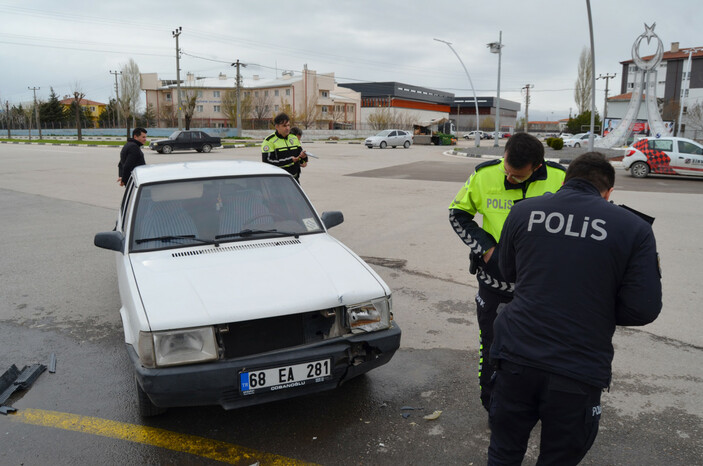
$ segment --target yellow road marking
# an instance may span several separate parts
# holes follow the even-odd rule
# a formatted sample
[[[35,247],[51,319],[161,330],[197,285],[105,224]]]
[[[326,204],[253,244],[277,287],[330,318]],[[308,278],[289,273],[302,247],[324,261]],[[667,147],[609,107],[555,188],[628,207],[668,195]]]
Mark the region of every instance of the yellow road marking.
[[[28,424],[49,427],[124,440],[191,454],[230,464],[242,464],[250,465],[258,462],[260,465],[287,466],[300,466],[314,464],[277,455],[266,453],[220,441],[213,440],[198,436],[178,433],[159,428],[149,427],[114,421],[99,418],[39,409],[24,409],[18,411],[11,416],[13,420]]]

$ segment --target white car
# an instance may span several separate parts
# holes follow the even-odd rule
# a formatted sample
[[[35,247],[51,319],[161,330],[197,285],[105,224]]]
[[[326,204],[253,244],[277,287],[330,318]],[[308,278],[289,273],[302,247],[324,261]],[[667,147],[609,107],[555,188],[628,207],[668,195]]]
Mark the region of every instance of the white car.
[[[647,137],[637,141],[625,150],[625,155],[622,162],[624,168],[630,171],[632,176],[638,178],[645,178],[649,173],[659,174],[703,176],[703,145],[689,139],[674,137]]]
[[[381,131],[377,134],[366,139],[364,143],[368,148],[378,147],[384,149],[388,146],[395,148],[401,146],[407,149],[413,144],[413,136],[410,132],[394,129]]]
[[[586,147],[588,144],[590,133],[580,133],[565,139],[563,139],[564,146],[577,148],[582,147]],[[594,141],[602,138],[598,135],[594,135]]]
[[[325,212],[319,217],[298,184],[286,171],[270,165],[245,161],[200,161],[140,166],[135,169],[125,191],[114,231],[95,234],[95,246],[115,251],[122,320],[127,351],[135,369],[136,393],[141,416],[161,414],[167,407],[217,405],[231,409],[332,389],[345,381],[388,362],[400,346],[401,331],[393,319],[391,290],[369,265],[326,231],[344,220],[341,211]]]
[[[478,133],[479,138],[482,139],[486,139],[487,135],[482,131],[471,131],[463,134],[463,138],[468,140],[469,139],[475,139],[475,138]]]

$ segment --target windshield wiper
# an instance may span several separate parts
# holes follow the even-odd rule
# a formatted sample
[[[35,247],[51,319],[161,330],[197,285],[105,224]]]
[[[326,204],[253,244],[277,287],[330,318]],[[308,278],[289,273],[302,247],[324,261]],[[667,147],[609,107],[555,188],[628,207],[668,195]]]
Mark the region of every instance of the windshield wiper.
[[[229,238],[238,237],[246,237],[258,234],[268,234],[272,233],[281,236],[293,236],[297,239],[299,237],[299,233],[294,232],[280,231],[276,229],[260,230],[262,229],[249,229],[247,228],[235,233],[220,235],[215,236],[215,239]]]
[[[190,240],[206,244],[214,244],[216,247],[219,246],[219,242],[212,240],[207,240],[198,238],[194,235],[165,235],[165,236],[146,238],[135,239],[135,243],[138,244],[151,241],[157,241],[170,242],[176,240]]]

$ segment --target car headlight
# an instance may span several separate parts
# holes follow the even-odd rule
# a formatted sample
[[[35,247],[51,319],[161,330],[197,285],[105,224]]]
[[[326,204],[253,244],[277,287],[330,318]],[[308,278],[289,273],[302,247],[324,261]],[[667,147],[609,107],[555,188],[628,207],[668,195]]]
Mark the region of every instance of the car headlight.
[[[390,328],[392,301],[391,297],[385,297],[367,302],[349,306],[347,308],[347,324],[352,333],[362,333],[382,330]]]
[[[218,356],[214,327],[203,327],[199,328],[154,332],[140,332],[139,339],[139,349],[140,361],[144,367],[161,367],[188,364],[216,360]]]

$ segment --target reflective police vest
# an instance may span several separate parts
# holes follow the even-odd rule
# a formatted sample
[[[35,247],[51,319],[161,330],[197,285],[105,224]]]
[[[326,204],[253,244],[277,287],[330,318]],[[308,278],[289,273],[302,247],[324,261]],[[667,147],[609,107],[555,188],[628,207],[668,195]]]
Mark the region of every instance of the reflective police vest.
[[[475,171],[460,190],[449,208],[463,210],[474,216],[478,213],[483,216],[482,229],[493,236],[495,240],[499,240],[503,225],[515,201],[527,198],[539,196],[547,192],[556,192],[563,185],[565,174],[564,167],[556,163],[546,162],[524,183],[512,184],[507,181],[502,159],[482,163],[476,166]]]
[[[298,139],[295,135],[290,134],[285,138],[281,137],[276,131],[265,139],[262,144],[262,162],[268,163],[283,168],[294,166],[293,158],[298,156],[302,152],[302,148]]]

